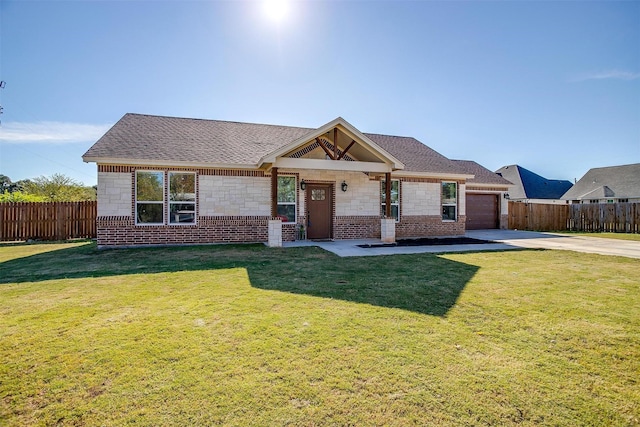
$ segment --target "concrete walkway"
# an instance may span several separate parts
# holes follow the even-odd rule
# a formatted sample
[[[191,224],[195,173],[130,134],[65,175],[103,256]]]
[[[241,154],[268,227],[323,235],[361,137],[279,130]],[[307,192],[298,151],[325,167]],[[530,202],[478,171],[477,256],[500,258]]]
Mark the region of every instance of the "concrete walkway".
[[[548,233],[508,230],[474,230],[466,232],[466,237],[488,240],[496,243],[456,245],[362,248],[357,245],[364,244],[380,244],[379,240],[375,239],[357,240],[340,240],[325,242],[302,241],[288,242],[283,243],[284,247],[318,246],[341,257],[354,256],[368,256],[421,253],[437,253],[523,249],[544,249],[571,250],[581,252],[628,257],[640,259],[640,242],[619,240]]]

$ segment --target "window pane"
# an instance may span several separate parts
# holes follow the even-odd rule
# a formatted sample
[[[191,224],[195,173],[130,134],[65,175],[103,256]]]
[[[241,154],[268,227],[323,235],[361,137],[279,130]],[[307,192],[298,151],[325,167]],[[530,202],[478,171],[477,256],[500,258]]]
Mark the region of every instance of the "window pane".
[[[195,174],[191,173],[170,173],[169,182],[170,180],[170,201],[195,201]]]
[[[399,181],[395,180],[391,180],[391,202],[394,203],[398,203],[399,199]],[[385,202],[386,197],[385,180],[381,181],[381,197],[382,203],[386,203]]]
[[[313,189],[311,195],[311,200],[316,201],[321,201],[325,200],[326,196],[326,194],[325,189]]]
[[[391,186],[391,202],[394,203],[398,203],[399,199],[399,181],[393,181],[392,179]]]
[[[442,209],[442,219],[445,220],[451,220],[455,221],[456,219],[456,206],[443,206]]]
[[[191,203],[171,203],[170,208],[170,223],[195,223],[195,204]]]
[[[442,204],[456,204],[457,200],[457,184],[450,182],[442,182]]]
[[[137,215],[137,223],[154,223],[163,224],[163,203],[138,203],[136,207]]]
[[[163,172],[154,172],[136,171],[136,199],[139,201],[163,201]]]
[[[278,217],[282,218],[283,222],[295,222],[295,204],[292,204],[288,205],[278,205],[277,209]]]
[[[284,176],[282,177],[278,177],[278,191],[277,189],[278,197],[278,202],[295,202],[296,192],[296,177],[291,177]]]

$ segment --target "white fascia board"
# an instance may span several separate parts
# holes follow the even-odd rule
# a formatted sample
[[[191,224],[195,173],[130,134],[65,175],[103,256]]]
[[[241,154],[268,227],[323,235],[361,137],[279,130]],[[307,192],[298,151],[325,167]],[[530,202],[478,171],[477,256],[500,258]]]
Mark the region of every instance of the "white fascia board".
[[[386,163],[364,162],[353,161],[313,159],[289,158],[281,158],[275,160],[272,167],[292,169],[304,169],[342,171],[371,172],[376,173],[386,173],[392,171],[392,166]]]
[[[258,162],[258,166],[262,166],[265,163],[275,163],[277,158],[294,149],[314,139],[319,136],[323,135],[332,129],[337,127],[344,133],[351,138],[363,142],[362,146],[375,155],[387,163],[391,163],[394,170],[400,169],[404,169],[405,165],[399,160],[383,149],[363,134],[340,116],[332,121],[322,126],[295,140],[283,147],[265,156]]]
[[[466,184],[470,186],[479,187],[490,187],[492,188],[499,187],[507,189],[513,187],[513,185],[503,184],[497,184],[483,183],[479,183],[467,182]]]
[[[340,118],[341,122],[335,125],[343,130],[344,133],[348,135],[352,139],[359,139],[365,143],[364,147],[369,151],[378,156],[382,155],[385,162],[390,162],[395,170],[404,169],[405,165],[400,160],[396,158],[366,136],[356,128],[344,119]]]
[[[462,180],[466,180],[471,179],[475,177],[475,175],[469,174],[456,174],[446,173],[424,172],[395,171],[394,170],[392,176],[405,177],[431,178],[443,179]]]
[[[83,160],[85,163],[89,163],[93,162],[97,164],[114,165],[133,165],[163,167],[167,166],[170,167],[197,168],[230,169],[251,169],[256,170],[259,168],[254,164],[238,164],[216,163],[189,162],[179,161],[166,161],[142,159],[109,158],[99,157],[87,157],[83,156]]]

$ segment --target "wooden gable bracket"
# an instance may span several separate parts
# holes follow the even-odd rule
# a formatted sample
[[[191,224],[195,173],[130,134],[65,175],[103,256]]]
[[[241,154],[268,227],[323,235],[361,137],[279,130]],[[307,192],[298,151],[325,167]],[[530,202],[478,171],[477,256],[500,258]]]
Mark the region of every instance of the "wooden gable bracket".
[[[337,160],[341,160],[347,153],[351,147],[355,144],[355,141],[353,139],[351,142],[343,152],[338,156]]]
[[[319,137],[314,138],[319,145],[332,160],[336,160],[336,159],[331,151]]]

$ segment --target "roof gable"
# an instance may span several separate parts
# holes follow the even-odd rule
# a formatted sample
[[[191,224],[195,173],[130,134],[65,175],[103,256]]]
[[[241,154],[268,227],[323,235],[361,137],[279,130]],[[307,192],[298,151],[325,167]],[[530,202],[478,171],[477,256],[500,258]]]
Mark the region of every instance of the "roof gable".
[[[336,151],[348,151],[353,160],[372,162],[382,162],[390,165],[392,169],[404,169],[404,165],[401,161],[381,147],[341,117],[339,117],[324,125],[307,133],[285,145],[277,149],[260,159],[259,166],[261,166],[265,163],[275,163],[277,157],[285,157],[299,150],[305,146],[324,141],[331,145],[331,148],[335,147]],[[338,141],[334,141],[337,137]]]
[[[590,169],[577,183],[562,196],[563,199],[572,200],[590,199],[610,197],[621,198],[636,198],[640,197],[640,163],[633,164]]]
[[[506,179],[512,182],[515,186],[510,192],[511,199],[560,199],[563,194],[572,186],[571,182],[567,180],[555,180],[545,178],[529,170],[518,165],[509,165],[501,168],[496,172]]]

